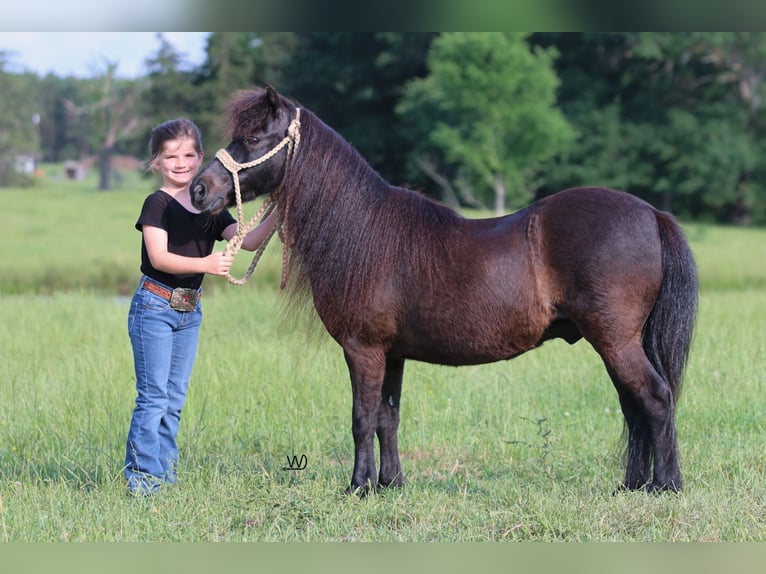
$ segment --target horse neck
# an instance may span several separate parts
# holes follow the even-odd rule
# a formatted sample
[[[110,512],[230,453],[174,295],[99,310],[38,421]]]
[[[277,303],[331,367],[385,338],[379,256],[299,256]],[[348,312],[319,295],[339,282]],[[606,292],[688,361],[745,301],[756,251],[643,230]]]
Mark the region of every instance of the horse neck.
[[[352,233],[355,226],[364,226],[364,222],[382,207],[391,188],[372,168],[360,154],[338,134],[309,112],[302,112],[301,141],[292,165],[287,173],[282,193],[285,199],[287,226],[298,249],[307,249],[311,246],[301,241],[311,238],[312,242],[322,238],[325,243],[334,238],[343,243],[342,233],[332,233],[332,229]]]

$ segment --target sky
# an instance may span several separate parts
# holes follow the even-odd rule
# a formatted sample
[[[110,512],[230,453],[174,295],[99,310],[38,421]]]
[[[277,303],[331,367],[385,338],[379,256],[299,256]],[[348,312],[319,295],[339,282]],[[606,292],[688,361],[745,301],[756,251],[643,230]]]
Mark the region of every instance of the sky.
[[[135,78],[145,74],[144,61],[156,53],[160,45],[157,36],[158,32],[0,32],[0,52],[5,53],[5,70],[11,72],[31,71],[43,76],[50,72],[60,77],[74,76],[79,78],[92,77],[104,72],[108,63],[117,63],[117,75],[126,78]],[[198,65],[204,61],[207,32],[162,32],[163,36],[175,47],[189,65]]]

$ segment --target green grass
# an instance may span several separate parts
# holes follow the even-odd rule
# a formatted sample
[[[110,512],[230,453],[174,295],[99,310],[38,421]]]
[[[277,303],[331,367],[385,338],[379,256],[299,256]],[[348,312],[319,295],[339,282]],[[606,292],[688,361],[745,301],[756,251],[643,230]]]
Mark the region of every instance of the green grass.
[[[206,296],[200,349],[180,433],[180,483],[149,500],[126,497],[121,471],[134,391],[125,291],[137,278],[139,234],[131,228],[146,189],[102,193],[62,188],[4,192],[2,243],[11,247],[0,282],[0,405],[0,541],[584,541],[763,541],[766,516],[764,421],[766,303],[763,260],[764,230],[687,226],[703,284],[697,332],[677,417],[685,490],[678,495],[610,494],[622,477],[622,421],[615,392],[597,356],[587,344],[555,341],[509,362],[457,369],[409,362],[405,370],[400,443],[406,486],[362,499],[344,495],[353,463],[348,376],[340,349],[327,336],[311,337],[301,324],[280,321],[279,250],[272,247],[251,283],[239,288],[212,281]],[[288,456],[305,454],[309,463],[304,471],[284,471]]]
[[[208,299],[201,348],[180,433],[182,469],[179,485],[148,501],[126,497],[120,469],[133,396],[133,378],[125,326],[126,300],[82,294],[4,297],[0,306],[0,342],[9,360],[1,369],[0,468],[0,537],[5,540],[290,540],[313,541],[336,540],[764,540],[762,525],[766,517],[763,437],[764,342],[755,335],[765,329],[766,299],[757,291],[703,295],[699,329],[678,416],[686,489],[682,494],[654,497],[639,493],[609,495],[620,479],[621,420],[615,395],[597,358],[587,345],[553,342],[512,362],[455,369],[412,363],[407,367],[400,441],[407,486],[365,499],[343,496],[353,461],[348,378],[339,349],[326,340],[307,344],[305,332],[280,325],[272,309],[278,297],[272,288],[234,289]],[[302,472],[282,471],[287,456],[306,454],[309,466]]]

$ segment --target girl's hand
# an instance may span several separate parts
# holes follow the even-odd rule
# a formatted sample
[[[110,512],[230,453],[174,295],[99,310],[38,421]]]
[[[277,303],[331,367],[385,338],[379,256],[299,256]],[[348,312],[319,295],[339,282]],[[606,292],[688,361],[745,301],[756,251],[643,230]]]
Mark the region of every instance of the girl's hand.
[[[204,258],[206,266],[206,273],[214,275],[224,276],[230,271],[234,257],[232,255],[228,255],[224,252],[219,252],[217,253],[213,253]]]

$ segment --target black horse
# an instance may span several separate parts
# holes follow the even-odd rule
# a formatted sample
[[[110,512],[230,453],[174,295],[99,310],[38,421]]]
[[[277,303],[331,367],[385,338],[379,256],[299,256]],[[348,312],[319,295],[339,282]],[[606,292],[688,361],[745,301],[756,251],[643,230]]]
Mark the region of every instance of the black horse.
[[[694,260],[680,229],[671,216],[624,192],[594,187],[569,189],[545,198],[510,216],[472,221],[412,191],[387,184],[349,144],[308,110],[300,109],[270,88],[235,94],[230,109],[231,143],[200,174],[190,187],[195,207],[214,213],[236,202],[232,178],[238,178],[243,201],[268,194],[277,200],[289,262],[291,294],[308,293],[326,330],[342,346],[350,374],[353,394],[352,427],[356,453],[350,490],[403,483],[397,441],[403,370],[406,359],[449,365],[469,365],[509,359],[559,336],[571,344],[584,337],[599,354],[616,389],[628,431],[624,489],[680,490],[682,482],[677,451],[675,411],[694,326],[698,288]],[[376,477],[374,439],[377,434],[380,448],[380,472]]]

